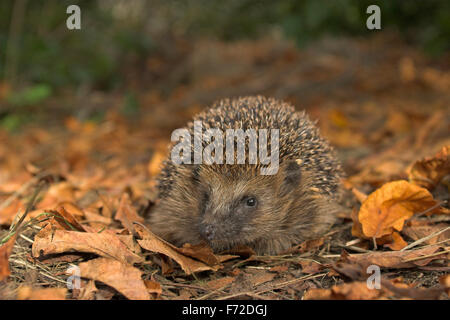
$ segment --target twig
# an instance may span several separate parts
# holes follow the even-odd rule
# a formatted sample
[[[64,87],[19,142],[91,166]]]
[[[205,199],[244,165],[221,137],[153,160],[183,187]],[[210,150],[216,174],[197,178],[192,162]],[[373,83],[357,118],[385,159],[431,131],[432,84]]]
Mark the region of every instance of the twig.
[[[445,202],[447,201],[441,201],[437,203],[431,207],[419,213],[415,214],[415,216],[416,218],[421,216],[437,208],[443,204],[447,203]]]
[[[403,262],[409,262],[413,261],[420,260],[431,257],[436,256],[450,252],[450,249],[445,250],[440,252],[438,252],[431,254],[422,256],[408,259],[406,260],[401,261]]]
[[[400,250],[400,251],[404,251],[411,248],[416,246],[430,239],[435,237],[448,230],[450,230],[450,226],[449,226],[445,228],[432,234],[418,240],[408,245]]]
[[[373,251],[361,248],[351,245],[343,245],[339,244],[337,245],[343,248],[352,250],[357,252],[364,253],[368,253]]]
[[[26,209],[24,213],[16,224],[14,224],[13,230],[14,232],[18,232],[20,228],[22,223],[29,212],[33,207],[35,203],[37,196],[45,183],[45,181],[40,181],[42,182],[39,182],[31,199],[28,204]]]
[[[34,243],[34,241],[22,234],[18,235],[23,239],[32,244]]]
[[[29,268],[33,269],[35,270],[40,268],[38,267],[37,267],[24,261],[12,259],[10,259],[10,262],[23,265]],[[52,276],[41,270],[40,273],[45,276],[55,281],[57,281],[62,283],[66,283],[66,281],[62,280]]]
[[[208,298],[214,294],[219,293],[224,293],[224,291],[223,290],[231,284],[229,283],[219,288],[214,290],[200,297],[195,299],[196,300],[204,300]]]

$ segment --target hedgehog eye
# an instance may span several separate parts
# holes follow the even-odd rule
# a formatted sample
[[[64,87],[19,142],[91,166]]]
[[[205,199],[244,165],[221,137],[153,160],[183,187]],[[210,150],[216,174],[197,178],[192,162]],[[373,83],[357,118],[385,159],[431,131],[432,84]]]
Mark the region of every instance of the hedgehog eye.
[[[203,203],[207,203],[209,200],[209,192],[205,191],[204,193],[203,191]]]
[[[247,199],[246,197],[246,202],[245,202],[247,207],[255,207],[257,203],[257,201],[255,197],[248,197]]]

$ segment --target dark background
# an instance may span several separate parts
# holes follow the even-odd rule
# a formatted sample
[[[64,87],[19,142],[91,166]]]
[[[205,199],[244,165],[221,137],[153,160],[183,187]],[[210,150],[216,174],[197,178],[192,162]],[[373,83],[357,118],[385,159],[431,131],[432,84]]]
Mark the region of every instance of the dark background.
[[[31,121],[52,121],[44,115],[54,111],[63,115],[72,114],[82,119],[101,120],[105,113],[105,107],[88,107],[92,102],[73,104],[62,102],[60,106],[50,106],[52,98],[64,96],[69,100],[92,93],[117,93],[122,100],[117,110],[129,115],[150,107],[140,103],[140,92],[157,88],[163,99],[173,93],[174,87],[196,81],[189,71],[181,75],[177,65],[183,64],[187,55],[196,49],[196,40],[205,38],[228,42],[243,40],[255,40],[274,34],[295,43],[298,48],[304,49],[324,38],[330,39],[354,38],[367,39],[378,33],[395,34],[396,40],[418,48],[431,58],[448,56],[450,33],[450,2],[437,0],[383,1],[344,0],[340,1],[310,0],[299,1],[243,0],[218,1],[196,0],[189,1],[131,0],[105,1],[45,1],[8,0],[0,2],[0,126],[8,130],[14,130]],[[382,16],[382,31],[371,31],[366,29],[366,7],[371,4],[380,5]],[[81,30],[71,31],[66,28],[66,7],[74,3],[82,7]],[[217,97],[209,97],[200,103],[209,103]],[[271,63],[263,60],[260,64]],[[30,109],[34,114],[30,118]]]

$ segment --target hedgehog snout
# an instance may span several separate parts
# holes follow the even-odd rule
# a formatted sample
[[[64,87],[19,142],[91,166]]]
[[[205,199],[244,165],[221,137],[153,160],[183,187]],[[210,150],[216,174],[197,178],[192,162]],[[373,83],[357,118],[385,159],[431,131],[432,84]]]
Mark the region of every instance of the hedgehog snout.
[[[202,223],[199,227],[199,231],[202,236],[203,237],[209,241],[215,240],[214,239],[216,235],[216,227],[210,224],[206,223]]]

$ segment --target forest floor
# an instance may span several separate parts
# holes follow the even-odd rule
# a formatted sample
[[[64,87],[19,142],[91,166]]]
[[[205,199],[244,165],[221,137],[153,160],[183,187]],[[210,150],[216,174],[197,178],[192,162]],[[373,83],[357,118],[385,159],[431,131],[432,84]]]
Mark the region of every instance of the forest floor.
[[[361,40],[328,39],[299,50],[292,43],[275,38],[229,43],[205,40],[190,44],[179,40],[170,55],[151,56],[145,62],[143,74],[123,73],[135,93],[133,102],[121,92],[76,91],[64,93],[28,110],[36,115],[36,121],[17,132],[0,131],[0,299],[201,299],[449,299],[450,218],[448,204],[450,185],[450,133],[450,66],[448,56],[434,59],[425,56],[417,49],[401,43],[394,35]],[[174,247],[155,237],[141,225],[156,201],[155,181],[173,129],[182,127],[197,112],[219,98],[258,94],[290,101],[298,110],[305,109],[338,152],[345,170],[343,210],[333,228],[322,238],[299,244],[281,256],[257,256],[246,247],[228,253],[214,254],[205,246]],[[381,268],[381,290],[372,290],[366,285],[367,267],[373,263]],[[67,279],[78,272],[81,276],[80,288],[67,289]],[[365,213],[378,209],[384,216],[375,221]],[[92,119],[100,113],[101,119]]]

